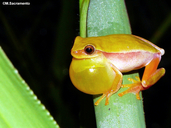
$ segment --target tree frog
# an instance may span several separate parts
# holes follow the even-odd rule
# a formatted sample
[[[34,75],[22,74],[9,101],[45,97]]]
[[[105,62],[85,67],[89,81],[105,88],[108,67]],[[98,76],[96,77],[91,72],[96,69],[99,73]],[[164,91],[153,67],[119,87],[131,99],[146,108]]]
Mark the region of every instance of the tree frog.
[[[96,37],[91,37],[83,38],[79,36],[76,37],[74,44],[71,50],[71,55],[73,56],[69,71],[71,81],[76,88],[81,91],[85,93],[94,95],[99,94],[103,94],[95,103],[97,106],[103,98],[106,97],[105,105],[108,105],[110,96],[118,91],[122,87],[127,87],[129,88],[125,91],[117,95],[122,96],[128,93],[132,93],[135,94],[137,99],[140,99],[139,92],[143,90],[147,89],[158,81],[165,73],[165,69],[163,68],[157,69],[159,63],[161,59],[161,57],[164,53],[164,49],[160,48],[149,41],[140,37],[130,34],[115,34],[111,35]],[[122,81],[123,73],[142,68],[145,67],[143,75],[141,81],[138,76],[134,79],[129,78],[128,80],[132,81],[132,84],[122,85]]]

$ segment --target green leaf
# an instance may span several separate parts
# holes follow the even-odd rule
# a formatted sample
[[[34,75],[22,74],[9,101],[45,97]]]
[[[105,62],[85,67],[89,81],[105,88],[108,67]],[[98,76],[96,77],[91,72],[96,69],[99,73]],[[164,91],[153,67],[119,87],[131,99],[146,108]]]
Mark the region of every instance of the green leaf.
[[[0,128],[58,128],[58,127],[52,116],[50,116],[50,114],[37,98],[34,94],[30,89],[26,83],[20,76],[18,72],[13,66],[6,56],[1,48],[0,49]]]
[[[88,37],[93,36],[103,36],[111,34],[131,34],[131,31],[127,14],[125,7],[124,1],[122,0],[105,0],[107,1],[101,0],[94,0],[90,2],[88,14],[87,21],[87,35]]]
[[[118,97],[118,93],[122,92],[126,89],[121,88],[117,93],[112,95],[109,101],[109,105],[105,106],[105,100],[102,100],[98,106],[95,106],[95,111],[97,127],[100,128],[108,127],[109,128],[127,128],[125,127],[134,128],[144,128],[145,124],[142,100],[137,100],[135,95],[133,94],[127,94],[122,97]],[[86,21],[82,22],[83,23],[87,23],[87,35],[88,37],[97,36],[103,36],[111,34],[131,34],[131,31],[128,17],[125,5],[124,0],[95,0],[91,0],[89,4],[88,12],[87,16]],[[133,74],[125,75],[123,77],[123,84],[126,84],[131,83],[126,79],[130,78],[134,78],[135,80],[135,76],[138,76],[138,73],[131,73]],[[94,96],[94,102],[100,97]],[[83,27],[80,27],[80,32],[81,32],[86,30],[81,28]],[[82,25],[80,26],[84,25],[86,24],[80,24]]]

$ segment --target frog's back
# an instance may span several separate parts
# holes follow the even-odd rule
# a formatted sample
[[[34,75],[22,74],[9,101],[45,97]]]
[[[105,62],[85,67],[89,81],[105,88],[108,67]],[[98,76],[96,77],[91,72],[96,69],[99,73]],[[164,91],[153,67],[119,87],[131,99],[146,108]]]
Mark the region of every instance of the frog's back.
[[[82,39],[85,40],[82,42],[86,42],[90,44],[93,44],[97,50],[104,51],[110,53],[122,53],[127,52],[125,53],[132,52],[143,51],[147,51],[153,53],[161,53],[162,56],[164,54],[164,50],[161,48],[160,48],[147,40],[140,37],[129,34],[114,34],[112,35],[103,36],[97,37],[91,37]]]

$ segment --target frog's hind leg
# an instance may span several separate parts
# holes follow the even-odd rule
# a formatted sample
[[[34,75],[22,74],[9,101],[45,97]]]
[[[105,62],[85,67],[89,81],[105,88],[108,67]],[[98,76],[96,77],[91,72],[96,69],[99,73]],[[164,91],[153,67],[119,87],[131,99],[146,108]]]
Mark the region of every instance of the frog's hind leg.
[[[138,80],[135,80],[131,78],[127,79],[133,82],[131,83],[133,84],[128,84],[120,86],[122,87],[128,87],[128,89],[127,90],[123,92],[118,94],[120,96],[122,96],[128,93],[132,93],[136,94],[136,98],[139,99],[140,99],[139,92],[143,90],[147,89],[158,81],[165,73],[165,69],[163,68],[157,69],[158,65],[160,61],[161,57],[159,54],[155,54],[154,57],[148,65],[146,65],[145,70],[143,74],[142,81],[137,77],[135,78]]]
[[[134,82],[131,84],[127,84],[120,86],[123,87],[127,87],[128,89],[123,92],[118,94],[120,97],[128,93],[134,93],[135,94],[137,99],[140,100],[141,99],[139,93],[142,89],[143,91],[143,85],[142,87],[140,79],[137,75],[136,78],[138,80],[131,79],[133,78],[128,78],[128,80]]]
[[[157,82],[165,73],[165,69],[163,68],[157,69],[158,65],[160,61],[161,57],[160,55],[156,54],[153,60],[145,67],[145,71],[144,71],[142,79],[142,85],[144,88],[148,88]]]

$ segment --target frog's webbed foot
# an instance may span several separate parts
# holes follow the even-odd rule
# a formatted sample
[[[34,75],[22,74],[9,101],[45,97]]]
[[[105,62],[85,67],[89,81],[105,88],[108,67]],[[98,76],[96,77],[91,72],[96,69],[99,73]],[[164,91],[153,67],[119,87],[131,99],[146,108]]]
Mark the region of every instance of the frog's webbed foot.
[[[108,105],[109,104],[109,100],[110,96],[115,92],[112,91],[110,92],[104,93],[95,103],[95,105],[97,105],[106,97],[105,105]]]
[[[131,84],[126,84],[121,86],[122,88],[127,87],[128,89],[123,92],[118,94],[120,97],[128,93],[132,93],[135,94],[137,99],[140,100],[141,99],[139,93],[141,90],[145,90],[144,89],[141,82],[139,77],[137,76],[136,75],[136,80],[131,78],[129,78],[127,79],[133,83]]]
[[[93,104],[98,105],[106,96],[106,94],[104,94]]]

